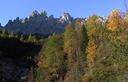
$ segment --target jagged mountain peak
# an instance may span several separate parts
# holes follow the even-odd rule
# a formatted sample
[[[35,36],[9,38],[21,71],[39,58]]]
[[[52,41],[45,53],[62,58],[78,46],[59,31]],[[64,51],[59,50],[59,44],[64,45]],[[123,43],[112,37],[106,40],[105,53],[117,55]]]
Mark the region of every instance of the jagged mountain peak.
[[[34,10],[30,16],[23,19],[16,18],[15,20],[12,20],[7,23],[4,27],[3,29],[5,29],[11,32],[21,33],[26,34],[35,34],[35,33],[43,35],[51,34],[55,32],[56,33],[60,33],[64,32],[64,28],[68,23],[67,21],[71,20],[71,17],[69,13],[64,13],[64,16],[63,16],[60,18],[54,18],[54,16],[53,15],[47,16],[47,12],[46,11],[38,12],[36,9],[35,12]],[[65,22],[60,22],[60,20],[62,17],[62,20],[63,18]]]
[[[71,15],[69,13],[65,12],[64,12],[63,16],[61,16],[59,21],[63,23],[65,22],[69,22],[73,20],[73,16],[72,18]]]
[[[33,11],[31,15],[28,17],[20,19],[19,17],[14,20],[11,20],[4,26],[5,27],[0,29],[5,29],[9,31],[10,32],[20,33],[27,34],[37,34],[46,35],[54,33],[60,33],[64,32],[65,28],[70,22],[75,23],[75,21],[77,18],[75,19],[72,17],[71,16],[69,13],[65,12],[64,13],[61,17],[57,18],[53,18],[55,17],[52,15],[48,16],[46,11],[39,12],[37,10]],[[83,21],[84,21],[84,19],[80,20]]]
[[[31,16],[40,15],[40,13],[36,10],[34,10],[31,15]]]
[[[70,20],[70,18],[72,18],[70,14],[65,12],[64,11],[64,15],[62,17],[66,19],[66,20]]]

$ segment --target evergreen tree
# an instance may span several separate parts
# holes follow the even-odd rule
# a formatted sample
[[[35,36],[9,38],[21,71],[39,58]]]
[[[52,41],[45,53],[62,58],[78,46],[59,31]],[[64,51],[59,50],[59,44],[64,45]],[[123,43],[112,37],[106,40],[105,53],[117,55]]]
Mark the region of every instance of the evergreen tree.
[[[31,34],[29,34],[28,39],[28,41],[32,42],[36,42],[36,36],[35,36]]]
[[[14,32],[11,32],[9,35],[9,37],[14,37]]]
[[[68,56],[68,61],[69,67],[72,67],[73,63],[76,61],[76,53],[78,45],[78,41],[77,37],[76,32],[74,29],[72,24],[70,24],[66,27],[66,31],[64,33],[64,50],[65,52]]]
[[[86,62],[86,57],[87,55],[86,50],[88,43],[88,36],[87,31],[84,25],[81,26],[81,25],[78,27],[79,26],[75,27],[79,29],[77,29],[78,46],[77,45],[78,48],[77,53],[78,51],[77,55],[78,53],[77,58],[77,62],[80,66],[81,76],[85,73],[86,65],[87,67]]]
[[[41,57],[42,59],[43,57],[43,60],[42,64],[40,64],[37,72],[38,76],[37,78],[37,82],[43,82],[41,81],[48,82],[57,82],[57,80],[61,78],[60,72],[61,70],[61,72],[66,70],[67,69],[63,69],[66,67],[61,68],[63,67],[60,67],[64,65],[64,61],[63,56],[64,56],[63,49],[63,41],[61,37],[57,35],[54,34],[53,36],[49,36],[48,40],[46,41],[45,46],[43,50],[43,54],[40,54],[45,56]]]
[[[80,26],[78,25],[77,24],[76,31],[74,30],[72,25],[69,25],[66,30],[64,34],[64,41],[65,45],[64,48],[66,52],[67,50],[68,60],[68,66],[69,70],[67,74],[67,79],[66,77],[65,82],[82,82],[82,77],[85,71],[84,71],[86,64],[85,66],[86,60],[86,56],[85,52],[88,42],[88,38],[86,29],[83,25],[82,28],[80,24]],[[71,51],[71,52],[69,51],[70,49]],[[71,45],[73,46],[70,46]]]
[[[5,30],[2,30],[1,38],[2,37],[8,37],[8,33],[7,30],[3,29]]]

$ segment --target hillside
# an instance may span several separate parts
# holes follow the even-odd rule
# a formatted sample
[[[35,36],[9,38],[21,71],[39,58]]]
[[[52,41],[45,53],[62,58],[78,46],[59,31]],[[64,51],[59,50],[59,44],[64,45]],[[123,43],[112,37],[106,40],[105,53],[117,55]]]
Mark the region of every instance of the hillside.
[[[0,81],[3,82],[127,82],[128,80],[128,13],[123,13],[118,10],[114,10],[110,12],[109,16],[105,17],[98,16],[96,15],[92,15],[86,18],[86,20],[83,18],[78,18],[74,19],[67,12],[63,16],[59,18],[55,18],[50,16],[48,17],[43,11],[43,14],[36,11],[34,11],[32,15],[28,18],[22,20],[18,18],[12,22],[11,19],[5,27],[1,27],[0,34]],[[46,37],[38,37],[38,35],[43,35],[49,35]]]

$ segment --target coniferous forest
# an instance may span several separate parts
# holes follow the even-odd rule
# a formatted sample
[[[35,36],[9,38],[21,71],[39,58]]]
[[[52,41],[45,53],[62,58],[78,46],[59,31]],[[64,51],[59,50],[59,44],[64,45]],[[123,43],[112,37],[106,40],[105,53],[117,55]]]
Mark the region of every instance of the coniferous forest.
[[[31,20],[27,21],[29,23],[20,23],[15,20],[14,22],[9,22],[5,27],[1,27],[0,36],[0,82],[128,82],[128,15],[126,12],[123,16],[118,10],[113,10],[108,17],[103,17],[95,15],[88,16],[84,21],[80,18],[66,22],[62,24],[57,22],[55,23],[57,19],[52,21],[51,25],[53,29],[50,29],[50,27],[46,30],[47,25],[45,20],[43,25],[42,24],[47,33],[44,33],[47,35],[31,34],[33,33],[26,34],[18,32],[11,30],[7,30],[7,26],[9,29],[14,27],[21,28],[23,24],[24,25],[28,26],[28,25],[32,26],[34,23],[29,22],[34,19],[31,16]],[[56,26],[59,25],[62,27],[60,33],[60,28]],[[39,15],[35,14],[34,17],[38,18]],[[50,22],[47,22],[48,26],[50,24],[51,20],[49,20]],[[23,29],[26,30],[23,27],[22,31],[24,33]],[[59,31],[55,29],[59,29]],[[21,24],[21,27],[16,26],[20,26]],[[44,18],[44,13],[43,16]],[[50,18],[45,18],[50,19]],[[35,25],[36,27],[36,22]]]

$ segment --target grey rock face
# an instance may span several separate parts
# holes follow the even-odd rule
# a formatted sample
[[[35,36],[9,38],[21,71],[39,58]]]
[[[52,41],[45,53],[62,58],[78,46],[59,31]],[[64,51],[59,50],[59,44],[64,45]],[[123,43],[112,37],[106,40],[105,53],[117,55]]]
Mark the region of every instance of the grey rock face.
[[[33,11],[31,15],[30,16],[25,18],[26,19],[19,19],[19,17],[18,17],[14,20],[9,20],[7,24],[1,29],[5,29],[9,31],[18,33],[19,32],[25,34],[35,34],[35,33],[43,35],[51,34],[55,32],[56,33],[60,33],[64,32],[64,27],[70,22],[68,21],[72,21],[73,19],[70,15],[69,13],[64,13],[64,16],[62,16],[59,18],[54,18],[53,15],[49,16],[47,16],[47,13],[45,11],[40,13],[37,11]]]

